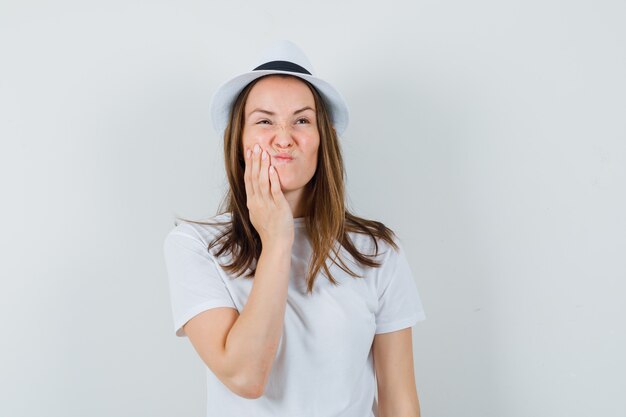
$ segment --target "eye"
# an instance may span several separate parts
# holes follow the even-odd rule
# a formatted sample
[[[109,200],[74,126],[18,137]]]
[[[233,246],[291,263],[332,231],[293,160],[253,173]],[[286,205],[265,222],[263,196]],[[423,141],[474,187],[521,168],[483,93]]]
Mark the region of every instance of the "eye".
[[[259,121],[255,124],[270,124],[270,121],[266,119],[263,119]]]
[[[309,120],[306,118],[301,118],[296,121],[297,124],[304,124],[302,123],[306,124],[309,123]]]

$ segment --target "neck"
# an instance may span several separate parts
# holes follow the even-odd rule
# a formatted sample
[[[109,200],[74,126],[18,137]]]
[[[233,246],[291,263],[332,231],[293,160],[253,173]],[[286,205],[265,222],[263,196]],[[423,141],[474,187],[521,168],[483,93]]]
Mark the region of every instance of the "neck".
[[[292,214],[294,218],[296,218],[304,216],[303,192],[303,188],[301,188],[296,190],[283,192],[286,199],[291,209]]]

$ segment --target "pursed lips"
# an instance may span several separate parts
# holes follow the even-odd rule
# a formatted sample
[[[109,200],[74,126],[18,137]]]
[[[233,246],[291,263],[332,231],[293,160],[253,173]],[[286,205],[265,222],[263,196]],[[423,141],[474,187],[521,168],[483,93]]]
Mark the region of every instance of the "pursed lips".
[[[286,162],[289,161],[293,160],[293,158],[291,155],[284,153],[280,153],[273,156],[272,157],[273,159],[277,159],[277,160]]]

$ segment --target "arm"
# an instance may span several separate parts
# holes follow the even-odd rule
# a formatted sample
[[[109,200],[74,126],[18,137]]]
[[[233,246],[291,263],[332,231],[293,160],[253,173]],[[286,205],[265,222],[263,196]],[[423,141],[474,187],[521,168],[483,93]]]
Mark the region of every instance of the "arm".
[[[270,246],[263,250],[259,259],[251,291],[243,310],[240,315],[232,308],[219,308],[206,311],[190,320],[184,327],[185,332],[202,359],[220,380],[232,391],[245,398],[254,399],[262,395],[269,376],[282,333],[284,320],[291,259],[291,246]]]
[[[277,172],[269,169],[270,159],[265,151],[261,154],[257,143],[254,154],[247,149],[244,177],[250,221],[259,234],[262,244],[261,254],[257,263],[252,288],[242,312],[227,312],[227,318],[214,316],[225,312],[206,313],[195,325],[191,321],[185,330],[202,358],[224,384],[232,391],[245,398],[257,398],[262,395],[269,377],[283,330],[291,262],[291,251],[294,239],[293,216],[289,205],[282,192]]]
[[[227,337],[225,347],[225,358],[227,362],[239,367],[241,371],[242,384],[248,387],[252,393],[252,397],[256,398],[262,395],[269,376],[283,330],[291,259],[291,246],[281,247],[277,246],[263,250],[259,259],[253,284],[249,297],[241,314],[231,329]]]
[[[373,352],[375,369],[378,386],[378,405],[379,417],[420,417],[420,407],[415,384],[411,327],[397,331],[375,335],[373,346]]]

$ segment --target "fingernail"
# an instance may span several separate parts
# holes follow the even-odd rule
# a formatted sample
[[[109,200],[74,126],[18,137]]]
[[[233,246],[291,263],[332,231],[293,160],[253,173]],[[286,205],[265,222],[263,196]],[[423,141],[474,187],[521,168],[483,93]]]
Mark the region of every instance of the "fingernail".
[[[251,150],[249,149],[248,148],[246,155],[248,159],[250,158],[251,154]]]
[[[258,144],[255,144],[254,149],[254,153],[257,154],[260,152],[260,148]]]
[[[265,160],[267,159],[267,152],[264,150],[262,153],[262,159]]]

